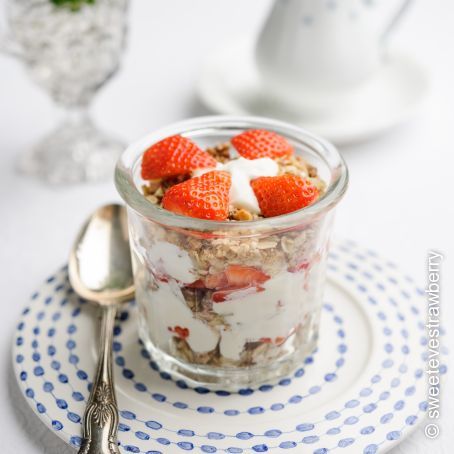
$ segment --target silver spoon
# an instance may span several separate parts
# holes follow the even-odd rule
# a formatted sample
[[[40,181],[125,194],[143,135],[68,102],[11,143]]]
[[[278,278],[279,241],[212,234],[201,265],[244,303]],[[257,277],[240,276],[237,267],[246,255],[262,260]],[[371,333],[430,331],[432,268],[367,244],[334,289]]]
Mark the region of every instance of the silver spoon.
[[[93,214],[82,228],[74,244],[69,261],[69,277],[72,287],[78,295],[99,306],[102,313],[99,354],[96,374],[84,416],[83,427],[83,441],[78,454],[119,454],[117,443],[117,435],[119,418],[112,373],[112,340],[117,304],[130,300],[134,295],[133,277],[128,236],[126,209],[120,205],[113,204],[102,207]]]

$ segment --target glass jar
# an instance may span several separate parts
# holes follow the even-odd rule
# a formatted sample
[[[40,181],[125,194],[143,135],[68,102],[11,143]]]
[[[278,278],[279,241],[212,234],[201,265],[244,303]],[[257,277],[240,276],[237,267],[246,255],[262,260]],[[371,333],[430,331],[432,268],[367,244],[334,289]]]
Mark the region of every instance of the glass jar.
[[[277,121],[259,118],[220,116],[193,119],[176,124],[153,133],[133,144],[125,151],[116,168],[116,185],[128,208],[130,234],[136,290],[136,299],[140,310],[139,331],[141,339],[161,369],[199,384],[217,386],[227,389],[269,381],[285,375],[302,362],[317,346],[327,255],[334,208],[347,188],[348,174],[344,161],[332,145],[299,128]],[[211,221],[181,216],[153,205],[141,193],[140,167],[142,154],[151,145],[168,136],[180,134],[196,141],[202,148],[225,142],[246,129],[267,129],[286,137],[300,156],[316,168],[327,186],[324,195],[311,206],[285,215],[249,221]],[[226,291],[221,283],[240,273],[242,288]]]

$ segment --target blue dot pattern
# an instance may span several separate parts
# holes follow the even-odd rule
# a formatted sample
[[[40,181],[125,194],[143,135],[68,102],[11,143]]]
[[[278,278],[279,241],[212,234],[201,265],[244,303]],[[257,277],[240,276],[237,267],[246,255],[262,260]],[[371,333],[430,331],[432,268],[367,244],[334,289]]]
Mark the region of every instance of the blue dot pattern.
[[[329,317],[338,339],[332,369],[324,372],[320,384],[307,381],[318,358],[317,350],[291,375],[277,382],[235,391],[213,390],[178,379],[159,369],[141,343],[124,343],[123,338],[131,320],[134,303],[120,314],[114,333],[115,362],[122,388],[155,409],[152,420],[129,409],[121,409],[119,435],[121,452],[159,453],[172,445],[176,451],[217,452],[265,452],[273,450],[288,450],[298,452],[299,446],[316,454],[322,454],[338,449],[348,452],[349,446],[355,446],[365,453],[376,453],[383,446],[398,442],[409,428],[419,422],[427,408],[425,400],[414,401],[420,395],[423,373],[423,353],[427,345],[421,315],[425,312],[417,307],[425,293],[408,278],[399,278],[392,264],[380,261],[372,251],[360,251],[351,241],[339,246],[331,253],[328,266],[330,276],[339,279],[375,316],[375,325],[383,340],[381,367],[359,386],[345,403],[312,421],[300,421],[292,425],[285,415],[288,409],[296,408],[308,399],[314,399],[343,377],[345,364],[349,361],[349,326],[345,325],[341,306],[332,302],[324,304],[324,317]],[[23,311],[23,317],[17,326],[13,355],[16,373],[27,400],[48,426],[75,448],[80,446],[81,417],[91,386],[89,373],[93,359],[87,363],[87,351],[83,351],[84,336],[79,333],[94,327],[92,309],[69,288],[66,268],[47,280],[45,286],[33,295],[31,306]],[[128,364],[134,350],[138,352],[142,361],[163,385],[153,386],[145,374]],[[177,427],[164,417],[164,412],[192,412],[195,418],[187,418],[189,427]],[[276,415],[275,426],[256,432],[253,420],[268,412]],[[213,418],[221,424],[209,432],[197,430],[197,418]],[[231,417],[241,418],[247,430],[231,433],[225,430]],[[408,329],[409,320],[418,328]],[[440,369],[444,375],[447,369],[444,363]],[[172,398],[178,389],[180,400]],[[235,406],[228,405],[232,398]],[[382,426],[388,430],[377,431]],[[377,438],[376,433],[386,434]]]

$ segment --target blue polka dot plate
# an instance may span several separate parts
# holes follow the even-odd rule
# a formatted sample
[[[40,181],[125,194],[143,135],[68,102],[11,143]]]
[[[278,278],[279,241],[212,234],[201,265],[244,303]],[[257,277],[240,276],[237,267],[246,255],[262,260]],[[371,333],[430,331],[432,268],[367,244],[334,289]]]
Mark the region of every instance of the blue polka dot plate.
[[[407,436],[423,418],[427,409],[424,370],[427,352],[424,291],[416,286],[412,279],[398,272],[393,264],[380,259],[373,251],[364,250],[349,241],[334,246],[329,259],[329,272],[322,317],[319,348],[291,374],[277,382],[231,392],[194,387],[159,370],[137,338],[134,303],[124,307],[118,318],[114,334],[114,369],[120,415],[119,444],[122,453],[172,454],[187,451],[199,453],[256,453],[272,451],[317,454],[336,452],[373,454],[386,451]],[[68,282],[67,271],[64,267],[49,278],[33,296],[18,325],[14,340],[13,357],[17,379],[27,401],[39,418],[68,444],[78,448],[81,441],[81,421],[95,368],[96,352],[96,319],[93,308],[74,294]]]

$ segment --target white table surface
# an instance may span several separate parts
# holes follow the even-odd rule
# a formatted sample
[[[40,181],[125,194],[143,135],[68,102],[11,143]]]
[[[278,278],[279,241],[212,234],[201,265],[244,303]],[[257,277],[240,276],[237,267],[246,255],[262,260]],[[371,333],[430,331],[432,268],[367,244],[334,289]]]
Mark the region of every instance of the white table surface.
[[[393,43],[425,64],[432,80],[432,90],[425,109],[409,122],[370,142],[341,148],[351,170],[351,186],[337,214],[336,235],[356,240],[396,262],[424,286],[426,282],[426,260],[428,249],[435,248],[447,255],[443,268],[443,314],[446,326],[452,325],[454,311],[448,300],[454,293],[448,288],[453,257],[454,211],[452,183],[454,164],[454,64],[452,51],[454,3],[448,0],[417,1],[395,35]],[[14,167],[19,154],[55,124],[55,110],[47,96],[32,84],[20,65],[12,59],[0,57],[0,204],[2,213],[0,224],[1,304],[4,327],[0,332],[1,383],[0,388],[0,450],[9,453],[73,453],[35,418],[20,394],[11,371],[11,337],[21,310],[30,294],[43,279],[65,261],[73,238],[82,220],[98,205],[118,198],[112,183],[66,187],[51,187],[16,174]],[[207,113],[194,97],[194,85],[204,60],[209,53],[238,35],[256,30],[269,4],[266,0],[132,0],[130,44],[122,70],[97,98],[93,111],[100,124],[115,131],[129,141],[155,128],[180,119]],[[392,452],[398,454],[453,453],[454,440],[454,408],[453,387],[447,379],[444,388],[442,436],[436,441],[426,440],[421,427]],[[450,335],[446,343],[453,345]]]

